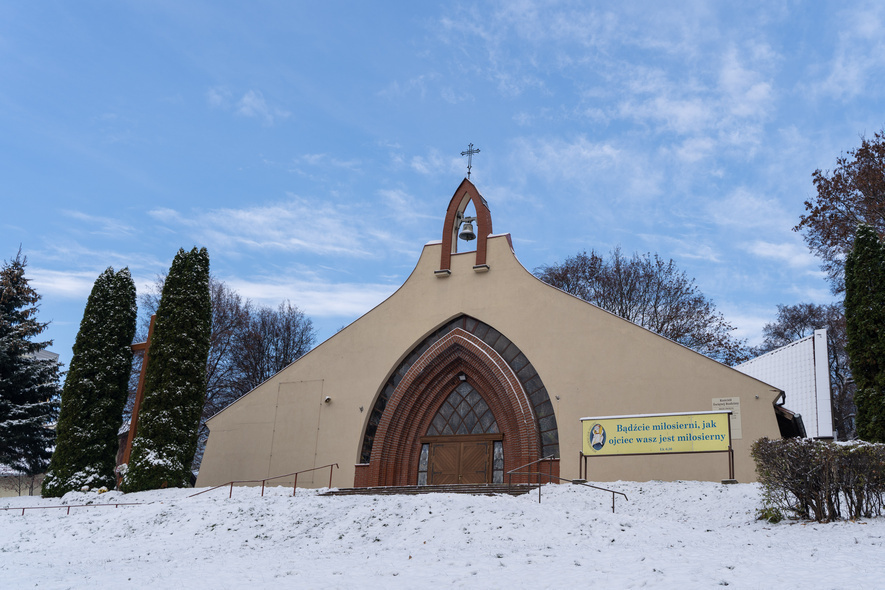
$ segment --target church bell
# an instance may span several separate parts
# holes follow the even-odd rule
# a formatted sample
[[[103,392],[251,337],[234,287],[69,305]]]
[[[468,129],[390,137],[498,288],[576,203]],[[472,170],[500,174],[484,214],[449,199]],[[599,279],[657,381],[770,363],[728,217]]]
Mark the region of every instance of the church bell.
[[[470,241],[476,239],[476,235],[473,228],[472,224],[472,220],[468,218],[463,223],[461,230],[459,234],[459,238],[466,241]]]

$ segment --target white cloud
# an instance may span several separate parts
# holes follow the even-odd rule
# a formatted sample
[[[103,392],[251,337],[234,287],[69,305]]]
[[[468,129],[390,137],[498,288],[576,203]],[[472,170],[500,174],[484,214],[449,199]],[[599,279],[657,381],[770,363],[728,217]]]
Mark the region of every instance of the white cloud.
[[[382,199],[382,201],[391,211],[396,223],[411,223],[423,219],[439,219],[439,215],[434,215],[429,213],[425,213],[426,205],[404,190],[399,188],[395,189],[383,189],[376,192]]]
[[[400,285],[364,283],[332,283],[319,280],[303,281],[279,281],[232,279],[228,278],[224,281],[242,295],[260,304],[274,306],[286,299],[293,301],[310,316],[319,317],[350,317],[362,315],[391,295]]]
[[[757,240],[740,245],[742,249],[756,256],[781,262],[792,268],[803,268],[816,266],[818,262],[808,251],[804,246],[793,243],[774,243],[761,240]]]
[[[686,238],[679,238],[665,235],[651,234],[637,234],[647,245],[650,250],[659,252],[663,251],[670,253],[665,256],[661,254],[664,258],[672,257],[677,260],[698,260],[713,263],[721,263],[721,253],[713,246],[706,242],[704,238],[697,236]]]
[[[426,96],[428,83],[437,79],[437,74],[424,74],[416,76],[402,83],[396,80],[392,82],[386,87],[377,93],[379,96],[387,98],[398,98],[415,94],[422,99]]]
[[[91,248],[83,245],[75,240],[64,238],[57,238],[45,248],[33,252],[33,259],[38,261],[41,266],[49,266],[86,269],[81,271],[71,271],[73,275],[92,276],[91,281],[95,280],[102,271],[111,266],[117,270],[127,267],[135,274],[136,272],[155,273],[168,267],[173,252],[169,254],[169,260],[159,260],[152,254],[142,252],[140,246],[137,250],[117,249],[119,250]],[[132,247],[131,243],[127,242],[126,247]]]
[[[765,325],[775,320],[776,309],[766,309],[759,306],[741,307],[726,304],[718,306],[719,311],[723,313],[727,320],[736,328],[732,335],[739,339],[747,339],[750,346],[755,346],[761,344],[763,340],[762,332]]]
[[[251,89],[245,92],[242,97],[235,101],[230,90],[222,86],[208,88],[206,96],[210,107],[217,108],[227,111],[233,110],[236,114],[246,117],[259,119],[264,126],[272,126],[275,121],[288,118],[291,113],[283,109],[268,103],[261,91]]]
[[[787,211],[780,200],[772,197],[766,197],[758,195],[746,187],[738,187],[723,199],[712,199],[707,207],[709,217],[715,223],[721,226],[732,226],[744,229],[765,229],[780,232],[791,227],[796,223],[795,214]]]
[[[682,143],[674,148],[674,152],[680,160],[686,163],[694,163],[704,159],[712,155],[715,151],[716,143],[711,137],[690,137],[685,139]]]
[[[771,84],[763,79],[763,75],[757,70],[748,69],[735,48],[731,48],[725,54],[719,74],[719,85],[722,95],[724,109],[733,116],[745,119],[756,119],[765,117],[772,102],[772,91]],[[768,55],[756,48],[755,54]]]
[[[699,97],[677,98],[660,95],[645,101],[637,102],[633,99],[624,102],[619,105],[618,110],[621,117],[661,122],[662,126],[657,130],[665,130],[680,134],[695,134],[707,131],[714,120],[710,102]]]
[[[99,235],[125,237],[135,234],[135,228],[117,219],[107,217],[95,216],[78,211],[62,210],[62,214],[70,218],[81,222],[85,225],[92,226],[92,229],[87,230],[89,234]],[[76,229],[86,229],[77,227]]]
[[[237,113],[244,116],[260,118],[267,125],[272,125],[276,119],[284,119],[289,117],[290,113],[284,110],[268,105],[263,95],[260,91],[248,90],[237,103]]]
[[[592,142],[582,135],[570,140],[555,138],[519,138],[514,142],[511,155],[514,174],[537,174],[554,183],[562,180],[575,181],[578,186],[585,187],[590,194],[597,194],[601,186],[609,188],[616,184],[618,199],[634,199],[645,200],[661,194],[661,170],[648,165],[646,154],[608,141]]]
[[[340,160],[322,152],[315,154],[303,154],[294,159],[296,164],[300,163],[315,167],[323,167],[323,166],[348,170],[353,171],[359,170],[362,163],[360,159],[344,160]]]
[[[161,222],[166,223],[185,223],[186,221],[182,215],[176,210],[169,208],[158,208],[148,211],[149,215]]]
[[[75,298],[79,299],[87,297],[91,291],[93,286],[101,271],[60,271],[29,266],[28,271],[29,279],[38,293],[44,296],[51,295],[63,298]]]
[[[823,92],[837,98],[851,98],[864,94],[870,86],[882,88],[882,78],[885,73],[885,6],[880,2],[872,2],[861,6],[852,6],[838,15],[833,24],[841,27],[833,56],[829,63],[829,69],[826,79],[822,81],[818,88]]]
[[[216,249],[230,252],[240,250],[272,250],[290,252],[302,251],[325,255],[339,255],[365,257],[371,253],[365,238],[371,234],[370,222],[358,211],[348,207],[322,203],[293,196],[290,200],[278,203],[238,209],[228,208],[183,213],[169,209],[150,210],[149,215],[164,223],[181,226],[190,231],[197,240]]]
[[[764,44],[747,42],[741,49],[733,45],[719,55],[713,54],[707,67],[685,64],[677,57],[668,70],[627,64],[614,80],[614,87],[622,90],[615,113],[618,117],[647,125],[656,133],[672,133],[689,139],[674,151],[684,161],[693,162],[715,154],[718,147],[754,147],[758,145],[763,130],[762,126],[774,105],[774,95],[770,72],[777,57]]]
[[[415,172],[425,175],[436,175],[448,173],[461,168],[459,160],[453,157],[443,156],[437,149],[432,149],[425,155],[413,156],[409,162],[410,168]],[[466,161],[464,165],[466,170]]]
[[[207,101],[211,107],[220,108],[229,108],[231,101],[231,93],[226,87],[213,87],[208,89],[207,94]]]

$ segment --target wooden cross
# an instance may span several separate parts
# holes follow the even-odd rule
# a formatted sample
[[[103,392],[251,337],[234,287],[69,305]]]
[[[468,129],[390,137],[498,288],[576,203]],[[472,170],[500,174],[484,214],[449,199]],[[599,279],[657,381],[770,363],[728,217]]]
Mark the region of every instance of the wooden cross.
[[[471,171],[472,163],[472,155],[477,153],[481,153],[479,149],[473,149],[473,145],[474,144],[470,143],[467,151],[462,151],[461,156],[468,155],[468,164],[467,168],[468,170],[467,174],[467,178],[469,181]]]
[[[154,330],[156,315],[151,316],[147,338],[145,342],[130,345],[133,352],[143,352],[141,368],[136,393],[136,398],[132,411],[129,430],[122,460],[122,464],[128,464],[129,462],[133,441],[137,430],[139,409],[143,400],[145,375],[148,362],[149,353],[151,338]],[[121,479],[118,473],[117,482],[119,487]]]

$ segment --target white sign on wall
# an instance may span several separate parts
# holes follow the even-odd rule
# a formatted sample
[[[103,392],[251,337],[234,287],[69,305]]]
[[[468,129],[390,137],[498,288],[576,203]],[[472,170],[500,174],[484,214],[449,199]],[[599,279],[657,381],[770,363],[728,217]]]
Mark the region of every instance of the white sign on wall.
[[[731,411],[730,419],[731,425],[731,439],[742,439],[741,424],[740,397],[726,397],[722,398],[712,398],[712,410],[717,411]]]

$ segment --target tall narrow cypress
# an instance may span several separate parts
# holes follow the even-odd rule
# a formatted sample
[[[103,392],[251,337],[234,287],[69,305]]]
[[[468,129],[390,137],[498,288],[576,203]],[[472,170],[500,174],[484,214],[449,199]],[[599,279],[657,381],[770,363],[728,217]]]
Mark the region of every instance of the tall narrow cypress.
[[[856,431],[860,439],[872,442],[885,442],[885,249],[875,230],[867,225],[860,225],[857,231],[852,252],[847,257],[845,265],[845,309],[848,341],[847,350],[853,375],[857,388],[854,399],[856,406]]]
[[[127,396],[132,357],[131,345],[136,329],[136,287],[127,267],[116,273],[109,267],[96,280],[88,300],[74,346],[72,359],[62,393],[61,408],[57,429],[57,442],[43,486],[43,497],[59,497],[70,491],[80,489],[84,486],[113,488],[116,484],[114,471],[118,446],[118,433]]]
[[[197,443],[199,423],[206,391],[206,365],[210,343],[211,309],[209,282],[209,257],[205,248],[194,249],[189,252],[180,249],[172,264],[161,294],[145,377],[144,396],[139,415],[139,420],[130,458],[123,480],[122,490],[129,492],[186,485],[190,479],[190,469]]]

